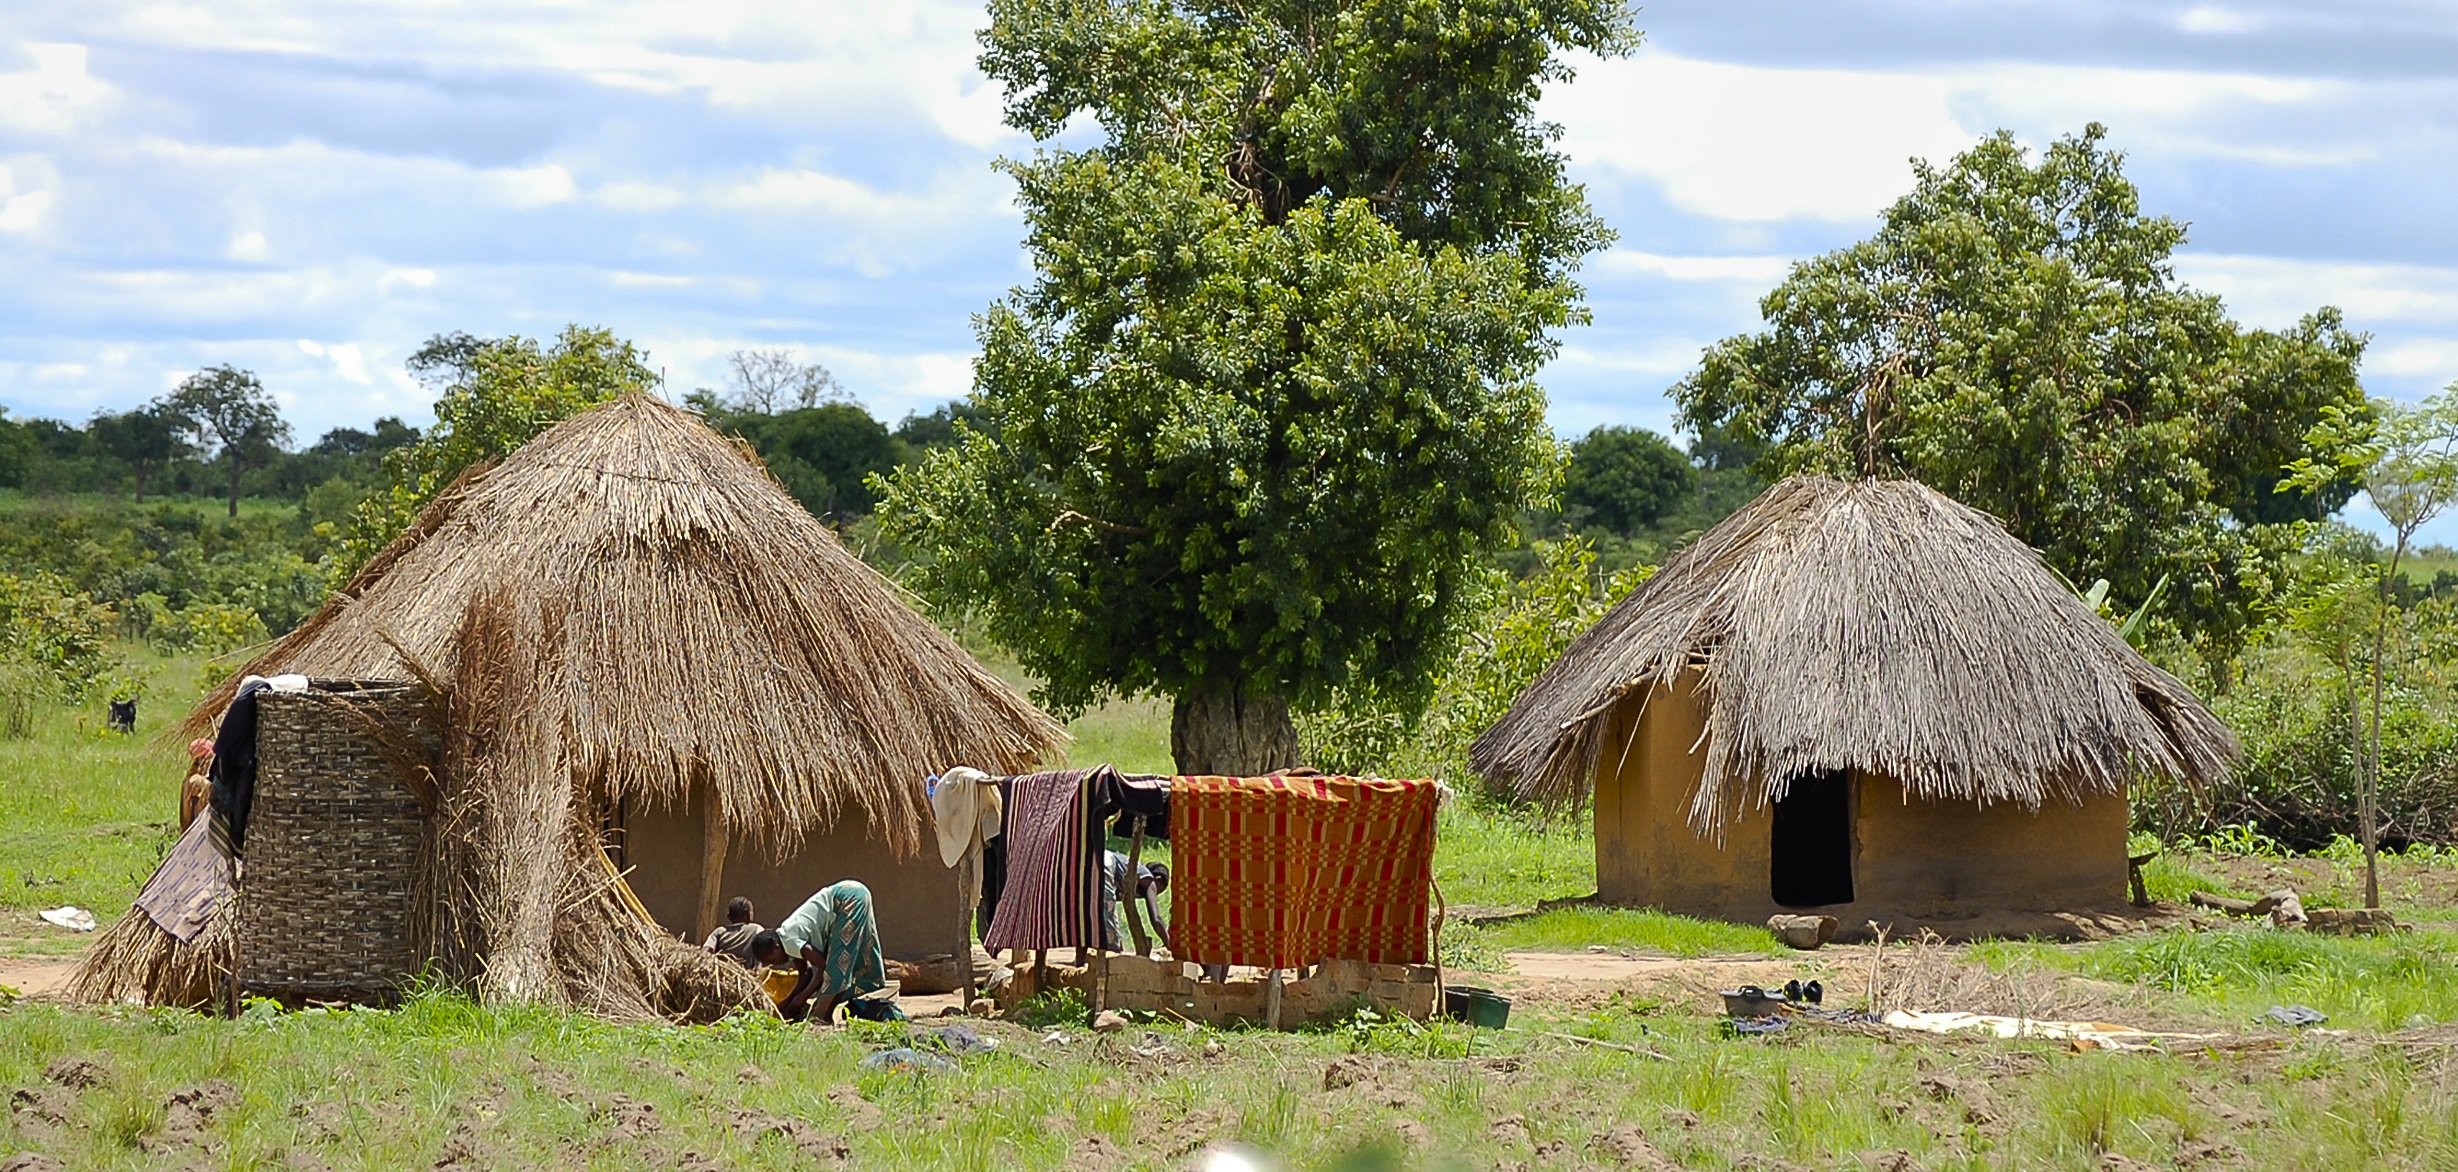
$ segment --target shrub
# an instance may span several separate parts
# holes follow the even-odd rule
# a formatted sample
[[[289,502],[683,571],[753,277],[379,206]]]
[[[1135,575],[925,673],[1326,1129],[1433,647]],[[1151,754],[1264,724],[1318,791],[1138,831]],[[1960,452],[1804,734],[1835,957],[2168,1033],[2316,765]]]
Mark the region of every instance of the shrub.
[[[152,624],[148,640],[167,653],[187,652],[218,656],[263,641],[269,637],[267,625],[251,607],[229,603],[199,602],[168,614]]]
[[[1538,542],[1543,567],[1524,581],[1490,581],[1477,605],[1463,609],[1460,648],[1437,680],[1423,709],[1411,711],[1403,701],[1373,693],[1341,692],[1322,709],[1299,718],[1299,730],[1307,761],[1328,771],[1393,776],[1428,776],[1458,782],[1468,777],[1467,750],[1474,738],[1498,720],[1534,678],[1558,659],[1569,643],[1654,572],[1652,567],[1637,567],[1608,575],[1599,572],[1594,542],[1571,536],[1559,542]]]
[[[108,646],[115,613],[54,575],[38,571],[24,576],[0,573],[0,661],[23,665],[62,698],[81,702],[121,665]]]

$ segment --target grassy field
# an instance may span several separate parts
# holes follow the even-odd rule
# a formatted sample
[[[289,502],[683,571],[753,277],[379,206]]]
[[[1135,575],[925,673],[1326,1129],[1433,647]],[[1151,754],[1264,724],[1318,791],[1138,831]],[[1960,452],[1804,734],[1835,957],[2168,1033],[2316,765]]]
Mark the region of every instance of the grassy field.
[[[2458,1155],[2458,935],[2433,928],[2387,939],[2326,939],[2254,929],[2138,934],[2087,946],[2027,943],[1786,954],[1760,929],[1580,905],[1504,916],[1595,889],[1591,840],[1575,820],[1545,827],[1461,803],[1444,812],[1437,876],[1458,920],[1445,928],[1445,955],[1492,969],[1521,949],[1663,958],[1665,978],[1561,991],[1522,987],[1508,1031],[1370,1021],[1292,1036],[1152,1025],[1113,1035],[978,1022],[1001,1046],[928,1075],[863,1069],[864,1058],[893,1045],[931,1046],[936,1023],[814,1031],[747,1019],[703,1029],[616,1025],[555,1011],[482,1009],[452,995],[421,996],[397,1011],[286,1015],[257,1010],[235,1021],[131,1009],[92,1013],[28,1000],[0,1007],[0,1157],[39,1151],[77,1168],[568,1167],[1184,1168],[1209,1146],[1239,1144],[1292,1168],[1682,1167],[1699,1168],[2449,1168]],[[181,753],[153,742],[194,692],[195,662],[163,661],[137,738],[99,733],[99,713],[50,712],[35,738],[0,746],[0,955],[61,957],[85,941],[36,921],[33,911],[68,902],[116,917],[166,846]],[[1930,1037],[1804,1022],[1771,1037],[1729,1037],[1708,984],[1737,971],[1824,973],[1846,1005],[1866,986],[1841,977],[1876,964],[1914,973],[1960,1001],[1923,1007],[2002,1009],[2005,998],[2229,1037],[2164,1053],[2075,1053],[2056,1043]],[[2151,873],[2162,896],[2344,882],[2340,861],[2165,853]],[[1075,759],[1153,770],[1167,765],[1165,708],[1122,702],[1076,720]],[[2399,910],[2430,925],[2453,919],[2458,863],[2393,861],[2388,889],[2441,901]],[[2320,1008],[2343,1033],[2297,1034],[2257,1020],[2281,1003]]]

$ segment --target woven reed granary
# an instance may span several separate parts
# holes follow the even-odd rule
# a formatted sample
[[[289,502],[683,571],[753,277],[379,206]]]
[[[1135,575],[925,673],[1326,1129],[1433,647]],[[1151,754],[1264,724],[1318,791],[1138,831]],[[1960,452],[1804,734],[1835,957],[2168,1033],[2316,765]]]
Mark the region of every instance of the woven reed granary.
[[[566,940],[569,906],[600,888],[598,842],[667,936],[705,934],[728,896],[749,894],[771,924],[819,886],[852,876],[873,888],[884,949],[892,959],[965,953],[955,875],[920,848],[928,833],[924,776],[957,764],[1024,773],[1065,743],[1065,731],[974,660],[788,495],[749,452],[683,410],[637,395],[584,412],[448,489],[321,610],[240,672],[424,680],[445,706],[437,837],[438,953],[492,997],[620,1008],[638,997],[602,989],[591,943]],[[232,694],[228,684],[197,708],[188,727],[209,729]],[[652,971],[628,984],[656,986]]]
[[[1531,799],[1562,805],[1593,795],[1600,899],[1751,923],[1781,911],[1817,909],[1855,930],[1870,920],[1963,935],[2056,930],[2075,913],[2123,906],[2127,881],[2128,784],[2144,774],[2204,783],[2224,777],[2239,752],[2231,736],[2182,683],[2147,662],[1996,520],[1915,482],[1794,478],[1780,483],[1692,544],[1579,638],[1471,748],[1475,770]]]

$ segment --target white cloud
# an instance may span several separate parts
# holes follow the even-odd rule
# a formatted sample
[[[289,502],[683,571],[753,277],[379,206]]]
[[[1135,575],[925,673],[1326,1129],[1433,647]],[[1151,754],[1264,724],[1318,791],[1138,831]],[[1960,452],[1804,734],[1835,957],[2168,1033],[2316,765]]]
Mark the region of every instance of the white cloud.
[[[34,191],[8,197],[0,202],[0,232],[31,233],[39,226],[52,201],[51,193],[47,191]]]
[[[33,63],[31,71],[0,73],[0,126],[51,135],[65,134],[76,128],[80,118],[107,99],[111,87],[87,74],[88,48],[81,44],[22,42],[19,47]]]
[[[2458,337],[2448,338],[2406,340],[2367,352],[2365,370],[2385,374],[2458,382]]]
[[[1610,274],[1664,277],[1679,281],[1739,282],[1755,285],[1772,285],[1786,276],[1794,262],[1792,258],[1777,256],[1680,256],[1617,248],[1608,252],[1594,262],[1599,271]]]
[[[630,288],[688,288],[698,283],[694,278],[683,276],[634,272],[617,270],[608,273],[608,280],[617,287]]]
[[[431,289],[437,285],[438,273],[432,268],[392,268],[383,273],[377,283],[378,292],[388,294],[399,288]]]
[[[2321,305],[2335,305],[2345,311],[2356,328],[2367,328],[2367,323],[2397,322],[2443,325],[2458,333],[2458,269],[2413,265],[2334,262],[2260,256],[2186,253],[2176,257],[2176,270],[2187,282],[2223,297],[2233,315],[2257,327],[2284,328]]]
[[[578,197],[578,187],[570,171],[560,165],[548,164],[521,168],[500,168],[480,172],[502,201],[516,208],[536,208],[570,201]]]
[[[226,250],[226,255],[232,259],[244,261],[262,261],[269,255],[269,243],[265,234],[259,231],[246,231],[233,236]]]
[[[1564,147],[1581,164],[1610,168],[1654,182],[1676,207],[1721,219],[1765,222],[1799,217],[1844,221],[1867,215],[1899,196],[1909,184],[1908,157],[1945,157],[1974,138],[1950,113],[1950,83],[1939,77],[1825,70],[1772,69],[1695,60],[1648,48],[1628,60],[1582,63],[1576,82],[1547,91],[1541,113],[1565,125]]]
[[[2186,10],[2176,18],[2176,26],[2187,32],[2232,34],[2257,31],[2266,25],[2266,20],[2258,14],[2230,10],[2215,5],[2203,4]]]
[[[1564,146],[1577,162],[1652,182],[1675,207],[1724,220],[1758,222],[1800,219],[1848,221],[1876,213],[1910,188],[1913,157],[1941,163],[1988,131],[2007,126],[2031,141],[2044,141],[2097,120],[2117,128],[2122,147],[2180,155],[2242,159],[2277,165],[2333,165],[2373,157],[2373,145],[2341,133],[2317,142],[2295,139],[2293,130],[2244,125],[2248,111],[2320,104],[2342,96],[2334,84],[2241,74],[2000,63],[1954,69],[1894,72],[1760,67],[1699,60],[1649,48],[1626,60],[1582,63],[1576,81],[1546,91],[1540,110],[1565,127]]]

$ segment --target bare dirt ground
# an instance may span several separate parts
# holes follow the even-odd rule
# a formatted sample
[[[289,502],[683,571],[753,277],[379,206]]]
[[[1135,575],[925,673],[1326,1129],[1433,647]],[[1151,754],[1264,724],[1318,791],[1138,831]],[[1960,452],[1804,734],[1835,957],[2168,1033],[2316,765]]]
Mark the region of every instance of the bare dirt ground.
[[[15,958],[0,958],[0,984],[30,998],[44,998],[56,996],[75,967],[75,961],[34,960]]]

